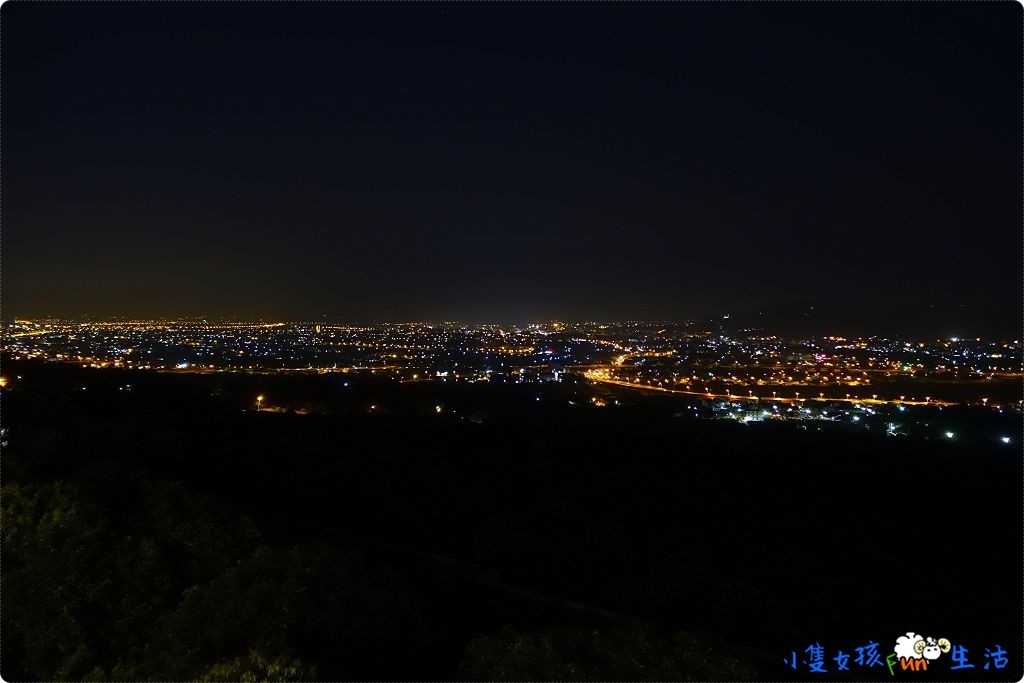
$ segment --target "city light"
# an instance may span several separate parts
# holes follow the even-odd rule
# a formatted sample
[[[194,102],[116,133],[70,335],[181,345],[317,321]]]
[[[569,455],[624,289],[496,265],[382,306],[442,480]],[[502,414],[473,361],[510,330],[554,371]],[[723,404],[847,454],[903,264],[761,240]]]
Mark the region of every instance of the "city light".
[[[759,335],[720,337],[684,324],[672,326],[641,323],[555,323],[514,326],[409,323],[357,326],[328,324],[165,321],[74,322],[57,320],[19,321],[5,325],[6,351],[16,358],[74,363],[85,368],[117,367],[186,373],[345,373],[389,376],[399,381],[467,383],[570,384],[582,378],[594,384],[733,403],[762,400],[768,395],[781,406],[804,405],[809,395],[823,408],[838,400],[863,407],[863,401],[848,391],[836,394],[836,387],[864,386],[899,381],[899,389],[921,383],[947,385],[984,380],[990,391],[1004,391],[997,400],[991,393],[974,405],[1001,410],[1009,405],[1017,413],[1024,406],[1019,399],[1021,343],[968,340],[953,346],[945,340],[906,342],[894,339],[829,337],[812,341]],[[868,412],[888,407],[911,415],[916,406],[948,407],[959,403],[952,395],[906,400],[908,392],[892,388],[898,399],[887,400],[878,389],[867,394]],[[347,378],[340,386],[353,386]]]
[[[593,6],[319,3],[299,9],[209,2],[191,13],[160,3],[112,6],[21,2],[9,11],[2,54],[7,77],[6,314],[0,326],[0,444],[4,615],[0,666],[12,680],[129,678],[226,679],[749,680],[1008,679],[1024,673],[1018,602],[1017,491],[1024,440],[1024,333],[1017,322],[1019,10],[1009,3],[826,3],[807,9],[705,3],[605,3]]]

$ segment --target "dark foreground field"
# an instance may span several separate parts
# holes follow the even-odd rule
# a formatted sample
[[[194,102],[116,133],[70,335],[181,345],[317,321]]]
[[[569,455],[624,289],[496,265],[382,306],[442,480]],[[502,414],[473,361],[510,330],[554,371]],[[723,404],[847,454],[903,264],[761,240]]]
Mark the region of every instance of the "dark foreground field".
[[[781,423],[742,425],[693,418],[670,398],[618,394],[620,407],[593,407],[586,383],[509,387],[386,384],[369,377],[165,375],[8,361],[3,374],[13,380],[4,391],[2,673],[5,680],[453,679],[795,679],[824,677],[807,671],[811,644],[822,645],[827,678],[881,680],[893,677],[885,665],[856,665],[857,649],[875,641],[882,660],[907,630],[950,640],[975,668],[955,670],[951,652],[916,676],[896,669],[895,678],[1016,681],[1022,677],[1021,450],[964,441],[936,442]],[[306,414],[252,410],[256,393],[265,394],[267,407],[296,406]],[[983,669],[996,645],[1006,650],[1006,669]],[[1021,418],[1007,415],[999,427],[1018,438]],[[839,651],[849,654],[848,671],[837,672]],[[798,670],[782,664],[796,651]]]

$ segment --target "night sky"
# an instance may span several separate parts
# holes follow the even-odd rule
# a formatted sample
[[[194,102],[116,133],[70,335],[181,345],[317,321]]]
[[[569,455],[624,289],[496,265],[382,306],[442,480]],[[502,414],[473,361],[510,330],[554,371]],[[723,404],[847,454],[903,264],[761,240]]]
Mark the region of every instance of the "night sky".
[[[470,321],[685,319],[791,306],[874,312],[893,322],[930,306],[982,328],[1019,332],[1022,306],[1022,8],[1017,2],[843,3],[67,3],[12,0],[2,6],[2,299],[4,319],[34,316],[219,316],[349,322],[460,319]]]

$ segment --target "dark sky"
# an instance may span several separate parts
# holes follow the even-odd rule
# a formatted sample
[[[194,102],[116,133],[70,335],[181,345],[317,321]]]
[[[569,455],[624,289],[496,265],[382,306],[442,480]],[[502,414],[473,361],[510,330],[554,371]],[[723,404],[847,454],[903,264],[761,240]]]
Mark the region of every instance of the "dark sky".
[[[791,304],[883,311],[891,318],[927,304],[1019,331],[1022,305],[1022,8],[1017,2],[623,3],[69,3],[11,0],[2,6],[2,286],[4,318],[46,315],[138,316],[195,315],[355,321],[691,318]]]

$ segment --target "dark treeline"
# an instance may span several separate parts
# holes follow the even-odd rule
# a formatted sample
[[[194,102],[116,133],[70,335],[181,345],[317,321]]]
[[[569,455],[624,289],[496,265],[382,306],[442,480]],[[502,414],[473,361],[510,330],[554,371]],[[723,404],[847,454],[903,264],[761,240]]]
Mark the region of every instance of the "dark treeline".
[[[587,385],[472,387],[431,383],[400,385],[357,376],[167,375],[7,361],[3,374],[22,377],[4,391],[3,520],[3,676],[16,679],[270,680],[291,678],[670,679],[799,678],[781,659],[818,641],[831,654],[877,641],[884,658],[897,636],[912,630],[966,645],[983,681],[1021,678],[1020,452],[960,442],[937,442],[774,423],[745,425],[683,417],[669,397],[637,397],[613,409],[586,405]],[[981,675],[982,650],[998,643],[1008,652],[1009,667]],[[270,407],[288,405],[306,413],[254,411],[257,391]],[[941,659],[932,678],[958,678]],[[889,678],[887,669],[854,669],[869,678]],[[1019,435],[1019,415],[1005,422]]]

